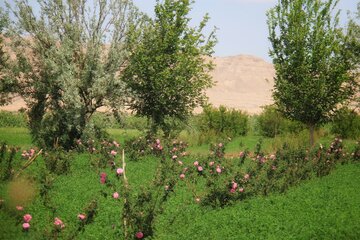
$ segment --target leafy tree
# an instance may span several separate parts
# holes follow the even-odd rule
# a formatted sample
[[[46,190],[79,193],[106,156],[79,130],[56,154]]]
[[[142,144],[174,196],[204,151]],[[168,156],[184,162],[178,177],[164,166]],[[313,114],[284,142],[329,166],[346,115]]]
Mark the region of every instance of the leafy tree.
[[[343,36],[342,32],[338,25],[338,14],[334,15],[332,12],[338,1],[302,0],[279,0],[278,4],[268,12],[269,39],[272,45],[270,52],[276,70],[275,85],[273,95],[276,104],[281,112],[287,117],[304,123],[310,128],[310,145],[314,144],[314,130],[316,126],[329,120],[337,110],[339,105],[346,102],[354,92],[354,76],[350,73],[354,66],[350,59],[351,57],[346,46],[347,38]]]
[[[15,21],[12,27],[12,50],[16,55],[16,66],[13,71],[17,74],[19,92],[24,98],[29,108],[30,129],[35,140],[42,145],[52,147],[56,144],[60,145],[67,149],[72,147],[76,139],[81,138],[88,127],[90,119],[95,111],[101,107],[108,107],[117,112],[121,106],[124,98],[124,88],[119,76],[127,60],[127,52],[125,46],[125,41],[129,27],[140,23],[141,16],[130,0],[123,0],[68,1],[58,0],[37,0],[40,11],[35,13],[27,0],[17,0],[12,11]]]
[[[359,23],[360,19],[360,2],[358,2],[357,7],[357,11],[355,14],[355,18],[351,18],[348,24],[347,32],[347,36],[349,37],[348,45],[349,53],[350,53],[352,57],[352,61],[355,67],[355,71],[352,73],[354,73],[358,84],[360,81],[359,77],[360,71],[360,27]],[[360,109],[360,98],[359,91],[356,97],[357,97],[357,108]]]
[[[0,10],[0,106],[6,104],[10,101],[10,97],[9,93],[13,92],[15,87],[13,82],[11,76],[9,69],[9,58],[8,54],[5,50],[5,40],[4,38],[5,30],[8,25],[9,21],[7,13],[1,7]]]
[[[145,116],[151,121],[151,133],[155,133],[158,128],[162,128],[167,135],[170,131],[169,119],[186,120],[196,106],[201,105],[206,100],[204,90],[213,85],[209,72],[213,67],[212,61],[208,61],[206,57],[212,54],[216,40],[213,31],[206,40],[202,32],[209,18],[207,14],[198,27],[189,27],[190,18],[188,16],[190,9],[191,1],[187,0],[165,0],[161,2],[158,0],[155,9],[155,19],[150,21],[146,29],[140,34],[142,40],[140,44],[129,44],[132,46],[129,64],[124,73],[123,78],[132,95],[129,105],[138,115]],[[133,35],[138,39],[139,32],[133,32]]]

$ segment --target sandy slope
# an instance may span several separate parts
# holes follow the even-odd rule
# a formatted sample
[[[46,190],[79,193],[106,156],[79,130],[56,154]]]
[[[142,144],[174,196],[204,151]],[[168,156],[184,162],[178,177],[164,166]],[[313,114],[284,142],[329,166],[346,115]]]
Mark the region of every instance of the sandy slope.
[[[273,86],[274,69],[272,64],[266,62],[260,58],[254,56],[244,55],[237,55],[239,56],[223,57],[217,57],[213,60],[216,66],[212,74],[214,80],[217,84],[212,88],[206,91],[209,98],[209,102],[215,106],[224,105],[228,107],[244,110],[250,113],[257,113],[261,111],[261,106],[269,104],[272,102],[271,95],[271,90]],[[25,107],[25,103],[20,97],[16,97],[11,105],[0,107],[0,109],[12,111],[16,111],[22,107]]]

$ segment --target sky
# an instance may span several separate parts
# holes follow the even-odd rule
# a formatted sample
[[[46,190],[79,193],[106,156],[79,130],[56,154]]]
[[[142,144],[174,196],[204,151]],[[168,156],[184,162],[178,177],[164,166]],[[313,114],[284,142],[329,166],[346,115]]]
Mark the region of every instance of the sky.
[[[205,14],[209,12],[210,20],[204,33],[208,34],[212,31],[214,27],[218,28],[216,34],[218,42],[214,49],[215,51],[214,56],[233,56],[243,54],[257,56],[269,62],[272,62],[268,54],[270,46],[268,39],[268,30],[266,20],[266,13],[270,8],[274,7],[278,0],[195,0],[190,15],[192,25],[197,26]],[[340,22],[343,26],[348,21],[347,12],[350,11],[355,12],[357,4],[360,0],[340,0],[338,4],[338,9],[341,9]],[[154,17],[154,7],[157,0],[133,0],[135,4],[142,11]],[[4,0],[0,0],[0,6],[4,7]],[[29,0],[30,5],[37,0]],[[12,2],[11,0],[7,2]]]
[[[212,30],[215,25],[218,29],[216,33],[218,42],[215,48],[215,56],[232,56],[242,54],[253,55],[261,58],[271,63],[268,53],[270,46],[268,39],[268,30],[266,21],[266,12],[276,4],[278,0],[196,0],[192,7],[192,11],[190,14],[193,23],[196,27],[205,14],[209,12],[210,19],[207,30],[208,34]],[[344,24],[347,20],[347,11],[355,11],[358,0],[340,0],[337,7],[342,10],[340,23]],[[133,0],[135,4],[144,12],[152,17],[156,0]]]

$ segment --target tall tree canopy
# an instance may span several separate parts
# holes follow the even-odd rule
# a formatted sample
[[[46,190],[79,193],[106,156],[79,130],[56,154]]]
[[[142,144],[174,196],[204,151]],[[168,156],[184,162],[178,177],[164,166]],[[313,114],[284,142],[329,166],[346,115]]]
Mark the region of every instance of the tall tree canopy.
[[[277,5],[268,12],[269,39],[272,45],[270,52],[276,70],[275,85],[273,95],[276,104],[282,113],[288,118],[301,121],[310,127],[310,142],[312,146],[314,140],[313,135],[315,126],[327,121],[334,115],[340,104],[345,103],[354,92],[354,77],[351,73],[354,67],[347,46],[347,39],[338,26],[338,14],[333,14],[334,9],[338,2],[333,0],[322,1],[318,0],[279,0]]]
[[[50,147],[56,143],[68,149],[72,147],[76,139],[81,138],[93,114],[98,108],[106,106],[116,110],[121,105],[124,98],[124,88],[119,76],[127,61],[127,51],[125,47],[126,37],[130,26],[136,26],[140,21],[140,15],[138,11],[129,0],[96,0],[92,1],[80,0],[36,0],[40,12],[34,12],[27,0],[16,0],[12,12],[15,18],[12,28],[12,50],[16,55],[16,63],[14,68],[20,93],[24,98],[29,108],[30,129],[35,140],[42,145]]]
[[[216,40],[213,32],[206,38],[202,32],[209,18],[206,15],[198,27],[189,27],[190,18],[188,16],[192,1],[186,0],[165,0],[161,2],[158,0],[155,9],[155,19],[150,22],[145,30],[140,34],[142,40],[140,44],[129,44],[132,46],[129,64],[124,72],[123,78],[132,96],[129,104],[130,108],[140,115],[148,117],[151,121],[152,125],[152,133],[159,127],[168,132],[169,128],[166,124],[166,119],[171,118],[185,120],[192,112],[195,107],[203,103],[206,98],[204,90],[212,85],[212,81],[208,71],[214,67],[211,61],[207,61],[206,57],[212,54]],[[134,30],[133,35],[138,40],[139,33]],[[130,41],[134,42],[134,38]]]

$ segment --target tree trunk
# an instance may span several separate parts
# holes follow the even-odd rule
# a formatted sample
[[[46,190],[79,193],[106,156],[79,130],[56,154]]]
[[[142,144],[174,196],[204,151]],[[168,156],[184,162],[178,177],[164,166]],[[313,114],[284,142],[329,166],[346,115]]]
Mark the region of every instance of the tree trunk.
[[[314,139],[315,125],[313,124],[309,124],[310,139],[310,146],[312,147],[314,144]]]

